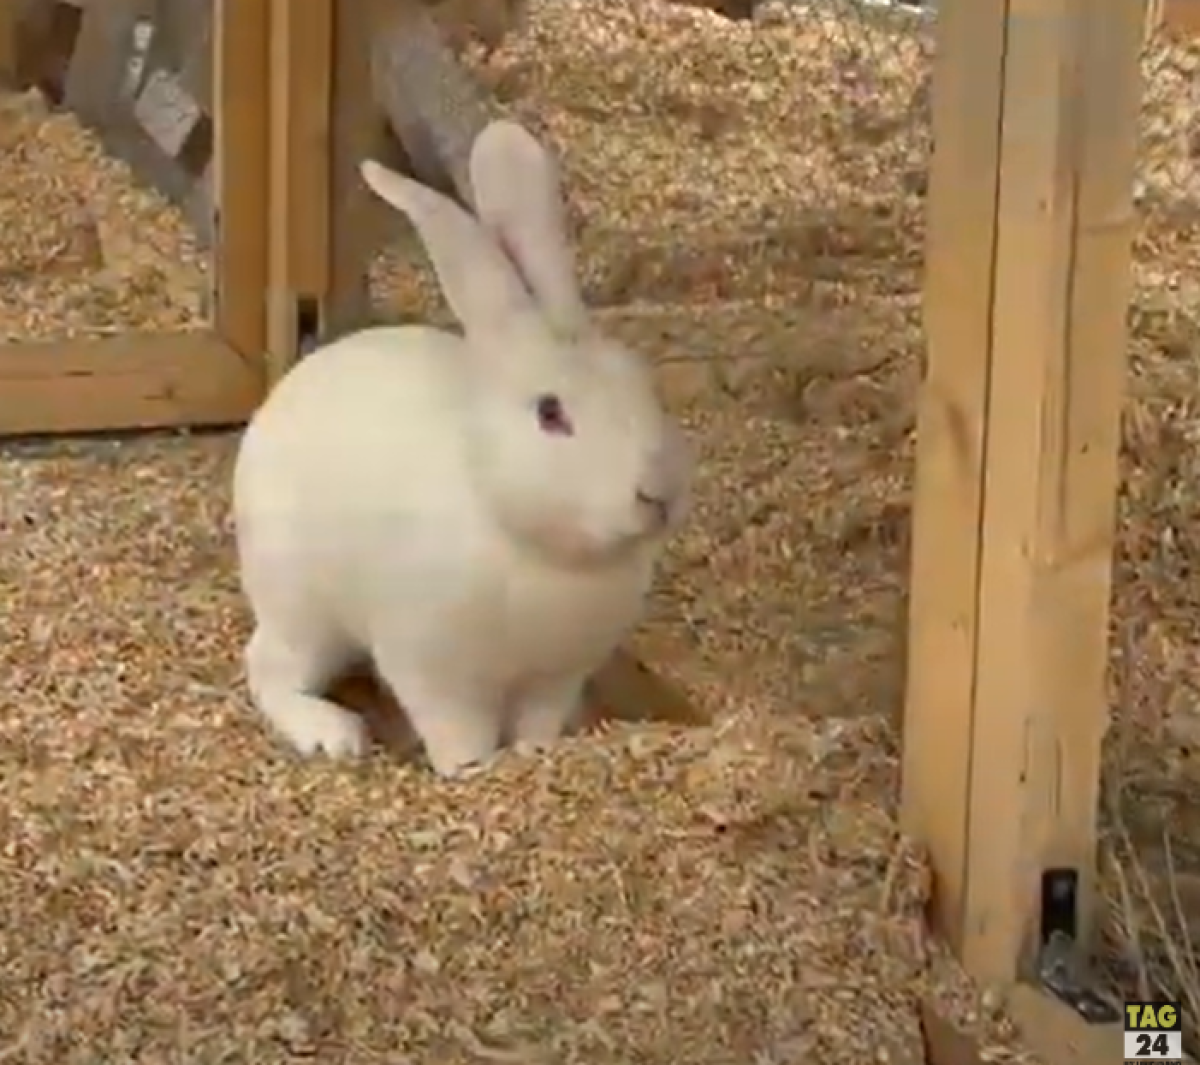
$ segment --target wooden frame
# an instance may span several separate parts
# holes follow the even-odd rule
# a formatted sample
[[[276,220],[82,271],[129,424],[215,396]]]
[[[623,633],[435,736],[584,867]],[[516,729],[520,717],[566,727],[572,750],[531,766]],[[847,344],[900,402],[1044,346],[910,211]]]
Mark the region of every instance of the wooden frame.
[[[935,154],[930,189],[926,301],[929,361],[919,415],[902,798],[904,827],[929,848],[935,875],[934,919],[973,976],[990,985],[1029,980],[1044,933],[1043,873],[1060,868],[1078,876],[1078,893],[1067,932],[1086,944],[1093,904],[1101,740],[1107,723],[1107,636],[1133,215],[1132,202],[1143,12],[1137,4],[1095,5],[1083,0],[947,0],[940,12],[934,99]],[[1042,993],[1020,989],[1030,1037],[1047,1049],[1046,1060],[1072,1060],[1061,1044],[1073,1028],[1079,1045],[1120,1046],[1120,1028],[1092,1027]]]
[[[311,0],[303,6],[284,0],[272,0],[272,61],[275,69],[271,106],[271,208],[269,374],[272,382],[288,370],[312,336],[301,336],[301,324],[327,340],[364,324],[370,312],[363,269],[381,227],[395,222],[359,181],[358,160],[371,155],[397,163],[386,143],[386,121],[373,100],[369,65],[370,31],[376,11],[374,0],[339,6],[332,0]]]
[[[242,423],[260,402],[265,384],[262,354],[266,348],[267,220],[269,0],[216,0],[214,83],[216,123],[215,196],[219,215],[213,265],[217,280],[214,322],[210,329],[171,334],[130,334],[104,339],[38,341],[0,344],[0,436]],[[0,26],[9,24],[0,10]],[[1,10],[12,0],[0,0]]]

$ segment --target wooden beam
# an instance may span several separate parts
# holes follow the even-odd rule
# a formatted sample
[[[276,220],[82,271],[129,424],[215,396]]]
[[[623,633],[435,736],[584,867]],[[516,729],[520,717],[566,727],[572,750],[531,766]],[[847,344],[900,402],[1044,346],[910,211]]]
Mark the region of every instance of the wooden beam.
[[[17,37],[18,6],[15,0],[0,0],[0,88],[14,88],[18,82]]]
[[[935,161],[932,175],[927,290],[929,364],[920,413],[903,794],[905,827],[929,846],[936,877],[936,917],[974,977],[1009,984],[1022,970],[1039,929],[1041,872],[1059,866],[1077,870],[1082,888],[1078,933],[1086,937],[1095,872],[1095,822],[1101,742],[1107,719],[1104,680],[1130,250],[1134,221],[1131,198],[1143,11],[1136,5],[1101,7],[1078,0],[957,0],[942,11],[935,93]]]
[[[382,242],[380,234],[395,226],[394,215],[362,183],[359,173],[361,159],[373,156],[391,164],[395,156],[388,154],[386,120],[373,98],[370,62],[373,32],[382,6],[380,0],[361,0],[335,4],[332,110],[332,150],[329,168],[330,235],[328,288],[322,310],[322,336],[327,340],[369,324],[371,315],[367,276],[371,258]]]
[[[132,333],[105,339],[11,343],[0,345],[0,436],[148,429],[181,426],[221,426],[241,423],[251,415],[262,395],[261,384],[242,355],[208,331],[160,334]]]
[[[1002,0],[951,0],[938,13],[932,108],[937,147],[931,162],[927,216],[925,323],[928,348],[926,372],[919,403],[908,631],[903,762],[903,813],[906,827],[928,845],[937,870],[934,923],[958,942],[965,917],[973,700],[980,544],[978,530],[983,498],[983,460],[995,247],[1006,7]]]
[[[1039,1059],[1050,1065],[1094,1065],[1099,1061],[1123,1061],[1123,1027],[1121,1023],[1096,1023],[1087,1021],[1077,1012],[1038,988],[1018,983],[1008,990],[1005,1002],[1005,1011],[1017,1027],[1026,1046],[1035,1051]],[[931,998],[920,1003],[921,1024],[926,1053],[926,1065],[986,1065],[989,1057],[977,1036],[962,1030],[944,1013],[938,1003]]]
[[[268,373],[272,383],[284,374],[299,356],[299,320],[301,301],[312,300],[317,307],[328,291],[331,125],[334,3],[330,0],[307,0],[302,5],[291,0],[271,0],[271,127]]]
[[[1101,1061],[1124,1061],[1124,1031],[1122,1023],[1089,1023],[1075,1011],[1040,989],[1029,985],[1019,984],[1011,989],[1007,997],[1006,1007],[1026,1043],[1047,1065],[1093,1065]]]
[[[216,287],[216,329],[233,347],[261,365],[267,345],[268,225],[268,186],[270,121],[269,78],[269,0],[215,0],[213,99],[215,130],[214,163],[214,197],[218,215],[214,259]]]
[[[1136,5],[1096,10],[1084,0],[1080,86],[1082,136],[1075,150],[1075,221],[1062,389],[1054,416],[1059,422],[1046,503],[1049,520],[1046,561],[1049,578],[1042,601],[1049,624],[1044,649],[1050,663],[1048,697],[1057,714],[1043,754],[1050,759],[1044,789],[1034,797],[1044,805],[1034,813],[1042,830],[1042,862],[1087,870],[1081,902],[1084,928],[1093,924],[1102,739],[1108,724],[1109,612],[1120,474],[1118,462],[1128,354],[1127,320],[1132,287],[1131,249],[1138,222],[1132,200],[1137,156],[1141,82]]]

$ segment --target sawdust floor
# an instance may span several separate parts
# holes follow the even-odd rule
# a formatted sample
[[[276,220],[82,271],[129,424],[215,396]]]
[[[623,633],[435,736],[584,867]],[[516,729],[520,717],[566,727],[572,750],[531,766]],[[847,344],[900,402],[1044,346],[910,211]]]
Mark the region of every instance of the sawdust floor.
[[[552,67],[623,85],[671,35],[680,55],[697,48],[706,86],[717,62],[762,64],[760,75],[729,70],[722,115],[736,152],[707,151],[708,188],[731,192],[685,230],[648,224],[617,192],[634,178],[597,159],[602,121],[614,165],[639,150],[673,170],[695,145],[649,142],[608,116],[562,107],[548,81],[531,76],[583,192],[588,288],[608,326],[656,358],[664,390],[702,452],[694,515],[672,548],[636,649],[686,689],[715,723],[692,729],[641,724],[570,740],[541,758],[503,757],[487,774],[450,785],[383,755],[356,767],[296,761],[278,748],[249,710],[238,655],[248,622],[237,590],[227,509],[232,437],[191,437],[8,447],[0,451],[0,590],[5,630],[0,646],[0,1057],[34,1064],[143,1059],[275,1063],[313,1055],[351,1063],[458,1062],[920,1062],[919,999],[930,994],[995,1049],[992,1061],[1027,1061],[994,997],[977,997],[923,933],[926,869],[897,838],[894,809],[913,404],[919,369],[920,204],[899,162],[921,158],[920,136],[870,158],[894,180],[868,192],[852,155],[814,204],[790,196],[811,187],[780,158],[813,157],[846,133],[791,97],[803,52],[806,86],[837,85],[837,51],[804,49],[803,33],[749,40],[698,15],[650,17],[633,33],[623,4],[561,0],[536,8],[530,48]],[[1195,314],[1160,281],[1165,262],[1186,263],[1196,236],[1167,215],[1148,217],[1141,243],[1118,579],[1110,778],[1134,812],[1107,819],[1110,889],[1165,870],[1164,852],[1145,849],[1197,796],[1196,627],[1198,366]],[[1110,915],[1112,970],[1171,980],[1170,962],[1137,899]],[[779,149],[734,188],[747,83]],[[1200,855],[1175,849],[1175,883],[1196,884]],[[554,22],[589,12],[605,23],[593,38]],[[1122,913],[1139,922],[1143,955],[1132,959]],[[401,270],[411,288],[396,301],[410,308],[429,281]],[[633,94],[652,111],[658,84],[645,75]],[[1121,846],[1128,825],[1142,865]]]
[[[853,531],[873,524],[876,504],[849,500],[840,470],[875,485],[876,462],[852,443],[831,468],[837,417],[796,432],[766,412],[750,424],[740,403],[706,405],[697,397],[691,427],[708,453],[692,532],[675,546],[642,647],[717,718],[714,727],[683,729],[640,725],[569,741],[544,758],[504,757],[487,775],[452,785],[382,756],[359,767],[297,762],[278,748],[248,708],[237,655],[248,625],[236,585],[226,507],[233,438],[213,437],[10,447],[0,459],[7,548],[0,566],[7,635],[0,649],[4,712],[0,720],[0,878],[1,1031],[16,1060],[49,1063],[111,1059],[282,1062],[308,1052],[350,1062],[601,1061],[848,1061],[867,1052],[891,1062],[919,1062],[918,996],[933,986],[965,1015],[977,1006],[926,941],[919,918],[927,881],[920,860],[899,844],[891,815],[895,762],[881,677],[896,661],[884,617],[896,608],[898,545]],[[804,443],[784,469],[769,461],[761,435],[776,435],[776,457]]]

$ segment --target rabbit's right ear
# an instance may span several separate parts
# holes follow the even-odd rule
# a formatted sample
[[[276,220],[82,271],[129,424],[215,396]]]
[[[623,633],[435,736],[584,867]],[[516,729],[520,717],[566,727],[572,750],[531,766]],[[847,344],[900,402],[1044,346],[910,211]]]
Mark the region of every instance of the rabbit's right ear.
[[[476,210],[481,222],[493,232],[538,305],[546,321],[559,333],[574,336],[587,329],[589,318],[579,286],[574,251],[568,234],[558,161],[528,129],[512,120],[498,119],[488,124],[476,137],[471,150],[469,169]]]
[[[359,166],[364,182],[379,197],[409,218],[422,240],[449,306],[467,332],[487,330],[516,314],[533,310],[532,300],[504,252],[474,218],[452,201],[420,183],[405,177],[372,160],[366,160]]]

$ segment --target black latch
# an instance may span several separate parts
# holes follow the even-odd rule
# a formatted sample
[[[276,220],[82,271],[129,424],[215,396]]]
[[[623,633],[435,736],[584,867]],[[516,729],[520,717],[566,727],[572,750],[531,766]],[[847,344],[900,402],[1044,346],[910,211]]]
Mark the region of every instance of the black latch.
[[[298,352],[300,357],[308,355],[322,343],[320,302],[315,296],[297,296],[295,303],[296,315],[296,335]]]
[[[1042,875],[1040,936],[1036,968],[1037,980],[1054,996],[1090,1023],[1104,1024],[1118,1022],[1122,1016],[1114,1004],[1094,990],[1088,977],[1087,962],[1078,940],[1078,913],[1079,877],[1076,869],[1059,869],[1046,870]]]

